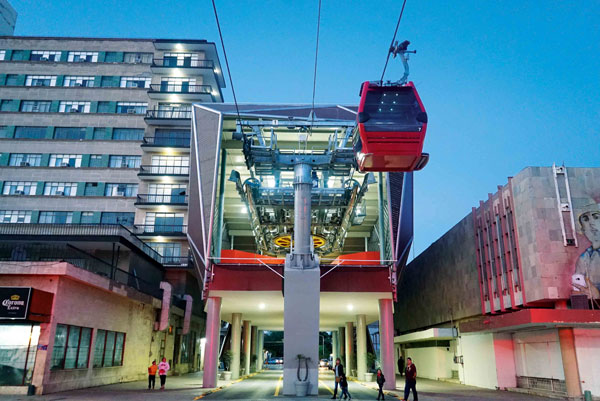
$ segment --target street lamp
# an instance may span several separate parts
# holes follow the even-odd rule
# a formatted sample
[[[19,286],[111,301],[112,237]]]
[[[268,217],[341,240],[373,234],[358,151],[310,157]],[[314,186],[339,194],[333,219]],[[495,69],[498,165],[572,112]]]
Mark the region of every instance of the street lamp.
[[[325,355],[324,342],[324,336],[320,334],[319,333],[319,337],[320,337],[322,341],[321,342],[321,346],[323,354],[324,355]],[[321,353],[319,351],[319,362],[321,358]]]

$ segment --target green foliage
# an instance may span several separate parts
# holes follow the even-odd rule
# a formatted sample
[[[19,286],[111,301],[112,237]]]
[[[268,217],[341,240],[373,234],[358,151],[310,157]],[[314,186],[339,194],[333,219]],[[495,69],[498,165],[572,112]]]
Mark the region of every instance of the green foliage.
[[[374,365],[377,358],[375,354],[373,353],[367,353],[366,357],[367,361],[367,369],[369,370],[375,367],[374,366]]]
[[[231,361],[233,357],[233,354],[231,350],[226,350],[222,353],[221,358],[222,362],[224,363],[226,371],[227,370],[229,370]]]

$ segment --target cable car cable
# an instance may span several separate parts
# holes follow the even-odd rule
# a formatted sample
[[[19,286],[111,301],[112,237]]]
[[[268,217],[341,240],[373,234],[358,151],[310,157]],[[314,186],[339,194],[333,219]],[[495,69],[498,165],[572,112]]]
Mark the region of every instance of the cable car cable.
[[[241,124],[241,118],[236,96],[233,83],[230,69],[227,56],[221,29],[218,15],[215,3],[215,0],[212,0],[212,4],[216,20],[218,30],[223,51],[229,79],[232,91],[233,96],[239,124],[240,124],[240,128],[243,133],[243,128]]]
[[[388,52],[386,60],[381,77],[380,82],[382,85],[384,76],[388,64],[391,52],[392,47],[393,48],[396,37],[398,30],[403,14],[403,13],[406,3],[407,0],[404,0],[394,33],[391,43],[388,49]]]
[[[318,7],[317,30],[316,43],[315,58],[314,67],[313,88],[312,97],[311,120],[310,133],[312,136],[312,131],[314,122],[315,108],[316,79],[317,75],[317,67],[319,44],[320,29],[321,7],[321,0],[318,0]]]

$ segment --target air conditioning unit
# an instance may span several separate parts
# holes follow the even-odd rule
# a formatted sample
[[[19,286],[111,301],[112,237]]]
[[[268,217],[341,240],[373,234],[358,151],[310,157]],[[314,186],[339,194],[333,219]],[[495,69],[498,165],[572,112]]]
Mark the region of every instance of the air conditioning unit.
[[[61,162],[60,166],[63,167],[70,167],[70,166],[69,162]]]
[[[34,86],[43,86],[43,82],[41,81],[36,81]]]
[[[22,190],[16,190],[14,194],[17,195],[25,195],[25,192]]]
[[[56,194],[56,196],[65,196],[65,192],[63,191],[57,191]]]
[[[76,82],[74,85],[74,86],[79,87],[83,86],[82,83]]]
[[[69,111],[69,112],[74,113],[78,113],[81,111],[77,108],[71,108]]]
[[[23,167],[30,166],[30,163],[29,162],[21,161],[19,165]]]
[[[136,110],[134,109],[127,109],[127,114],[136,114]]]
[[[125,195],[125,193],[121,191],[117,191],[116,194],[116,196],[120,196],[124,197]]]
[[[49,58],[47,57],[42,57],[41,56],[40,61],[49,61]]]
[[[87,61],[86,58],[80,58],[78,59],[73,61],[78,62],[85,62]]]
[[[32,112],[39,112],[39,106],[36,106],[32,107],[31,113]]]

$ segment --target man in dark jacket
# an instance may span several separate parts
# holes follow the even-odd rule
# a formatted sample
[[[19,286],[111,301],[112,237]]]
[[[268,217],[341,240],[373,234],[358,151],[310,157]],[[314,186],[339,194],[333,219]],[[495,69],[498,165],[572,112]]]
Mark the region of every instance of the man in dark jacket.
[[[339,383],[340,383],[341,379],[344,375],[344,369],[342,364],[340,358],[337,358],[336,361],[335,365],[333,368],[334,373],[335,377],[335,384],[333,396],[331,399],[336,399],[337,392]]]
[[[377,401],[378,399],[379,401],[381,396],[381,400],[385,400],[385,397],[382,389],[385,382],[385,378],[381,370],[382,369],[377,369],[377,375],[376,379],[378,386],[378,391],[379,389]]]
[[[412,388],[413,393],[413,397],[414,401],[418,401],[418,395],[416,389],[416,383],[417,371],[416,366],[412,363],[412,359],[409,357],[407,360],[407,365],[405,371],[405,383],[404,396],[403,401],[407,401]]]
[[[401,375],[402,376],[404,375],[405,365],[404,357],[401,354],[398,360],[398,371]]]

